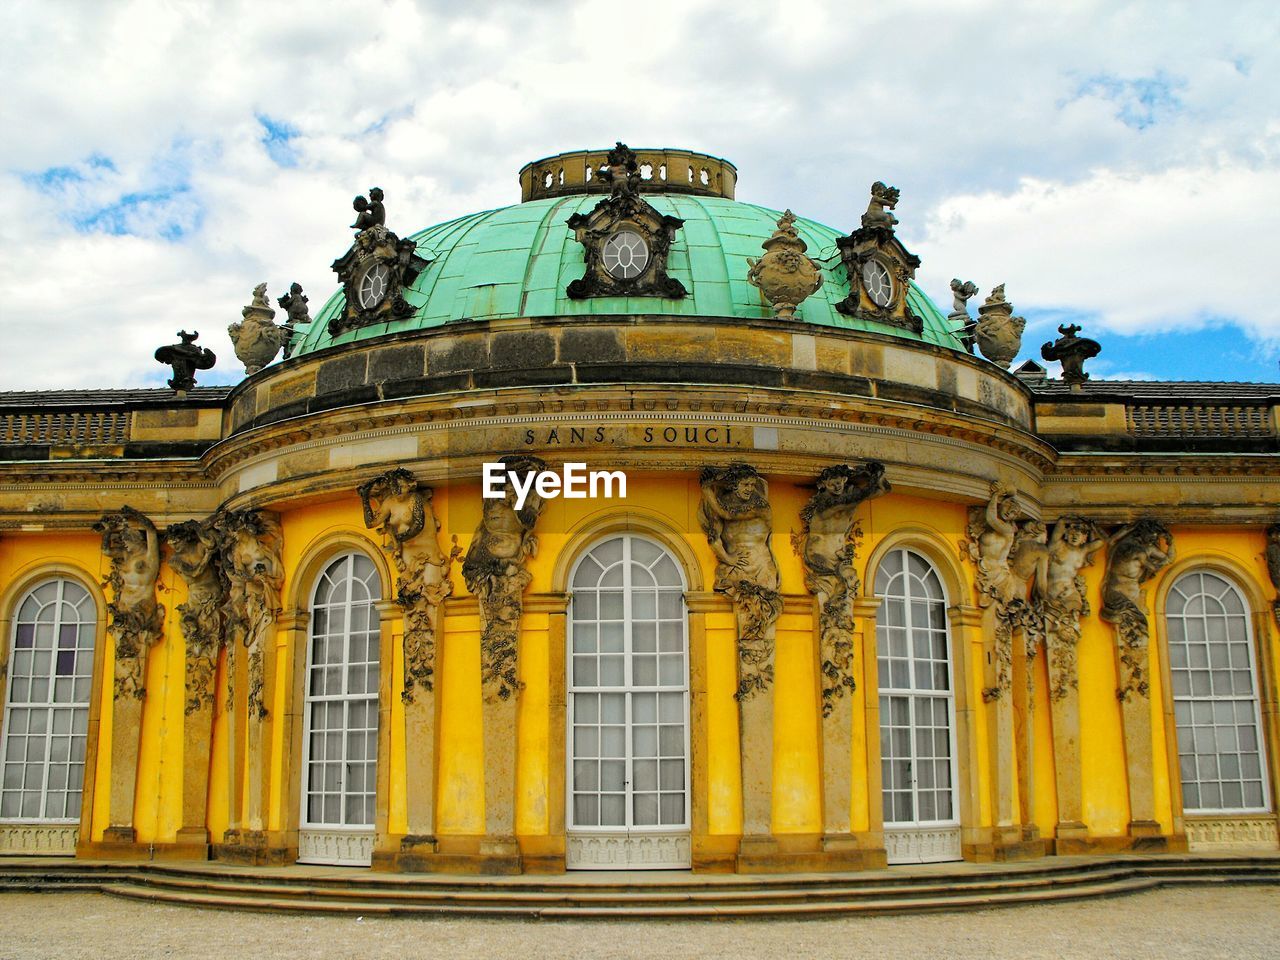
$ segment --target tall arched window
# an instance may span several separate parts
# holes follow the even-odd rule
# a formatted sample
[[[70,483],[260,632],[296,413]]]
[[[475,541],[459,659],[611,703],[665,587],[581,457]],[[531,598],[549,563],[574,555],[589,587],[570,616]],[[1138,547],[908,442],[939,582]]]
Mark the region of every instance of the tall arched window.
[[[0,801],[0,820],[26,822],[37,821],[78,822],[80,818],[97,618],[96,608],[86,588],[69,579],[49,579],[32,589],[19,604],[11,639],[0,763],[3,773]]]
[[[321,574],[314,593],[306,669],[302,814],[299,835],[299,861],[367,865],[371,861],[375,807],[380,665],[379,616],[376,603],[382,595],[375,565],[365,555],[352,553],[332,561]]]
[[[592,547],[576,564],[571,579],[572,602],[568,634],[568,741],[567,866],[581,869],[685,868],[691,865],[689,767],[689,684],[687,632],[683,575],[669,552],[648,539],[629,534],[610,537]]]
[[[1189,813],[1258,812],[1271,809],[1260,723],[1255,656],[1247,608],[1240,590],[1224,576],[1205,570],[1186,573],[1171,586],[1165,608],[1184,810]]]
[[[954,702],[945,594],[940,579],[927,559],[915,551],[899,548],[886,554],[875,575],[875,592],[882,600],[877,623],[877,641],[881,736],[882,796],[886,849],[890,862],[923,862],[961,859],[960,832],[955,786]]]

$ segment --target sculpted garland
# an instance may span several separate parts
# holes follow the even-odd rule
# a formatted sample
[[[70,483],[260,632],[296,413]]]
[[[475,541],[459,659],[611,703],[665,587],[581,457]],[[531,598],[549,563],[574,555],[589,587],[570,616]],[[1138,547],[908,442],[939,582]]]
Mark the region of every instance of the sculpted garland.
[[[830,716],[836,700],[854,691],[854,601],[861,587],[854,565],[861,531],[854,514],[861,503],[891,491],[882,462],[871,461],[857,468],[842,464],[827,468],[817,478],[817,491],[800,513],[801,531],[792,535],[792,546],[804,562],[806,587],[818,600],[823,716]]]
[[[392,540],[386,549],[392,554],[399,575],[397,601],[405,612],[403,643],[405,666],[403,702],[413,703],[415,686],[432,691],[436,648],[436,619],[440,604],[453,592],[449,572],[454,560],[461,552],[456,543],[447,556],[440,548],[437,537],[440,526],[432,507],[433,489],[420,485],[411,472],[396,468],[358,487],[363,506],[365,525]]]
[[[773,679],[774,626],[782,609],[779,571],[771,549],[772,516],[766,480],[751,465],[736,462],[725,468],[705,468],[700,477],[702,497],[698,510],[698,520],[718,561],[713,589],[726,594],[733,600],[738,626],[739,681],[735,696],[741,702],[767,689]]]

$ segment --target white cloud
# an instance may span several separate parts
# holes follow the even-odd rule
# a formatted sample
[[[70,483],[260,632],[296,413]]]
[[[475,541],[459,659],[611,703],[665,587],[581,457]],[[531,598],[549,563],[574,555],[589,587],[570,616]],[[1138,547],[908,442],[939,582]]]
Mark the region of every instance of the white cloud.
[[[225,330],[262,279],[275,297],[297,279],[316,310],[336,285],[328,265],[349,243],[350,197],[376,183],[385,189],[391,228],[404,233],[471,211],[515,202],[518,167],[547,154],[625,139],[637,146],[685,146],[726,156],[740,167],[739,197],[851,228],[875,178],[903,188],[901,236],[925,257],[924,281],[942,301],[951,275],[970,274],[987,286],[1004,278],[1018,307],[1095,309],[1101,326],[1133,331],[1227,315],[1262,335],[1280,327],[1262,259],[1276,231],[1280,133],[1272,103],[1280,84],[1279,17],[1271,4],[1242,3],[1222,8],[1092,2],[1034,6],[924,0],[885,5],[809,0],[781,7],[769,0],[656,0],[639,9],[588,3],[258,3],[236,0],[206,6],[148,2],[9,4],[0,9],[3,150],[0,161],[0,332],[0,386],[127,385],[163,375],[150,353],[181,327],[198,327],[229,381],[238,371]],[[108,157],[113,168],[57,190],[33,176],[60,166],[85,172],[90,157]],[[260,115],[296,130],[286,168],[268,155]]]

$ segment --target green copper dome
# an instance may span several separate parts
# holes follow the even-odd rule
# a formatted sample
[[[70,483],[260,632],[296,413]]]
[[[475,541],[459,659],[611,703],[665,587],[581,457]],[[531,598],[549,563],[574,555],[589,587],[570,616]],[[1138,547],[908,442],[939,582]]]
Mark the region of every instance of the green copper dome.
[[[651,297],[600,297],[574,301],[565,293],[567,285],[584,274],[584,249],[565,222],[575,213],[588,214],[601,198],[597,194],[546,197],[456,219],[413,234],[419,255],[431,261],[403,296],[416,309],[412,316],[330,335],[327,322],[344,305],[341,290],[327,301],[309,327],[299,329],[294,356],[380,336],[468,320],[583,315],[660,315],[768,318],[774,315],[758,289],[747,282],[748,259],[762,256],[762,242],[773,234],[780,212],[717,196],[647,194],[645,198],[659,213],[683,219],[670,251],[667,271],[689,291],[682,300]],[[835,243],[844,232],[798,217],[795,225],[811,256],[824,265],[824,286],[799,305],[796,322],[872,331],[960,350],[962,346],[943,313],[913,284],[908,294],[910,306],[924,320],[921,336],[895,325],[850,318],[834,308],[849,294],[848,280]]]

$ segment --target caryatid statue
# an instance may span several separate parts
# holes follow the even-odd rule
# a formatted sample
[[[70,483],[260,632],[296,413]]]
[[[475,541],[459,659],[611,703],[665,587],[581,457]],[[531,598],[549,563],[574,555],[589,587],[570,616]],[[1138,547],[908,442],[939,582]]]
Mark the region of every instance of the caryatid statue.
[[[1267,542],[1265,553],[1265,559],[1272,587],[1277,590],[1277,598],[1273,603],[1273,614],[1280,623],[1280,524],[1273,524],[1266,530]]]
[[[165,539],[169,549],[169,564],[183,579],[187,588],[187,601],[177,607],[186,645],[187,713],[192,713],[211,702],[218,654],[225,641],[225,606],[227,598],[227,577],[222,573],[217,534],[211,518],[202,521],[192,520],[172,525],[165,530]]]
[[[988,701],[998,698],[1008,687],[1012,665],[1012,636],[1017,627],[1030,625],[1033,638],[1036,632],[1027,601],[1027,584],[1043,566],[1046,534],[1043,525],[1033,520],[1020,524],[1024,514],[1013,489],[1002,483],[993,483],[987,506],[970,508],[968,531],[967,552],[977,568],[976,584],[979,606],[995,608],[996,685],[983,691]]]
[[[264,653],[273,634],[275,621],[282,608],[283,565],[281,557],[283,536],[278,516],[268,511],[254,509],[219,514],[214,522],[218,535],[222,567],[229,581],[229,592],[227,605],[229,636],[239,641],[249,652],[248,675],[249,680],[248,705],[250,714],[265,717],[267,713],[264,698],[265,679],[263,661]]]
[[[1108,562],[1103,586],[1101,618],[1117,626],[1121,672],[1117,697],[1123,701],[1135,693],[1143,697],[1149,696],[1149,679],[1147,673],[1147,646],[1149,635],[1144,584],[1175,559],[1175,548],[1172,535],[1163,522],[1147,517],[1119,528],[1109,538]]]
[[[1095,554],[1107,541],[1092,521],[1076,516],[1059,518],[1055,524],[1048,545],[1048,559],[1045,582],[1039,595],[1050,673],[1050,697],[1055,700],[1063,700],[1077,685],[1076,649],[1080,639],[1080,620],[1091,613],[1081,570],[1092,565]]]
[[[870,461],[857,468],[841,464],[824,469],[817,478],[817,491],[799,514],[803,529],[792,537],[793,546],[804,562],[806,587],[818,600],[824,716],[830,714],[835,700],[855,690],[853,641],[855,626],[853,605],[860,587],[854,563],[861,532],[855,519],[856,509],[865,501],[889,492],[891,488],[884,476],[884,465],[877,461]]]
[[[502,700],[512,697],[519,688],[517,650],[520,621],[523,608],[522,594],[533,577],[525,568],[526,558],[536,555],[537,539],[533,530],[545,502],[531,488],[523,507],[516,509],[517,496],[512,483],[507,482],[503,498],[484,498],[481,520],[463,562],[462,573],[467,587],[478,599],[481,623],[482,686]],[[506,472],[525,476],[546,470],[545,462],[533,456],[511,455],[500,459]]]
[[[111,567],[103,585],[112,588],[112,598],[106,606],[111,618],[109,629],[115,643],[114,698],[131,697],[141,700],[145,694],[145,650],[162,639],[165,608],[156,601],[156,588],[160,565],[160,539],[154,524],[137,510],[124,505],[118,512],[105,515],[93,528],[102,534],[102,553],[110,559]]]
[[[734,463],[725,468],[705,468],[700,476],[702,495],[697,516],[717,561],[714,590],[727,594],[734,603],[738,626],[739,680],[736,697],[741,702],[766,689],[773,680],[773,628],[782,609],[779,571],[771,550],[772,514],[768,499],[767,481],[752,466],[744,463]]]
[[[432,691],[435,660],[436,617],[440,604],[453,592],[448,570],[461,549],[456,546],[448,555],[440,548],[437,536],[440,527],[432,507],[432,488],[421,486],[409,470],[396,468],[373,479],[357,488],[363,504],[365,526],[391,539],[387,549],[392,554],[398,574],[397,602],[405,612],[403,642],[405,667],[403,701],[412,703],[415,685]]]

